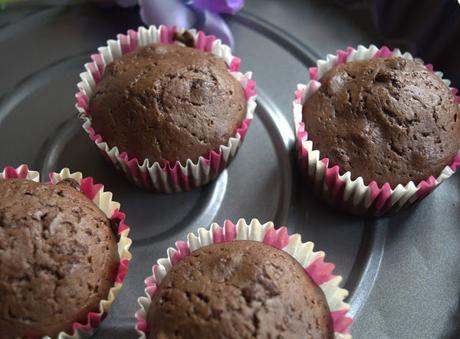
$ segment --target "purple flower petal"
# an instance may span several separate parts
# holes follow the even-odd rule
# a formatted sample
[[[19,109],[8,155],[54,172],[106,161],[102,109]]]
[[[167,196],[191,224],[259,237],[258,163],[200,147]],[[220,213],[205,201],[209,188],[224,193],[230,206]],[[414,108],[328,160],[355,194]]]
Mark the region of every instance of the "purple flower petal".
[[[189,28],[193,27],[196,21],[194,12],[180,0],[139,0],[140,14],[143,22],[147,25],[159,25],[176,26],[179,28]]]
[[[205,10],[200,17],[200,19],[198,22],[199,26],[197,27],[204,32],[209,35],[214,35],[218,38],[222,40],[222,42],[228,45],[233,48],[234,42],[233,36],[231,31],[229,27],[222,17],[217,14]]]
[[[221,13],[234,14],[240,10],[244,5],[244,0],[193,0],[193,6],[198,9],[211,11],[215,13]]]
[[[205,9],[204,11],[189,7],[179,0],[139,0],[140,14],[143,21],[146,25],[160,25],[175,26],[179,28],[195,28],[203,31],[207,34],[215,36],[231,47],[233,47],[233,36],[229,27],[222,17]]]

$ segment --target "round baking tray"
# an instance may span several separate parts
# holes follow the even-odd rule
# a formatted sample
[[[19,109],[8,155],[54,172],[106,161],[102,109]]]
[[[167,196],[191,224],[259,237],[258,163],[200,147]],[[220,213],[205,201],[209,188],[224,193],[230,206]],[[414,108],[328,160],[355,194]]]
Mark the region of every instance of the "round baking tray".
[[[237,42],[234,54],[242,58],[242,71],[252,70],[257,83],[258,105],[254,120],[238,155],[231,165],[211,184],[187,193],[171,194],[155,194],[143,191],[130,184],[106,163],[83,131],[74,108],[74,95],[79,74],[95,49],[120,32],[141,25],[135,9],[118,9],[104,10],[89,4],[76,6],[56,7],[20,7],[12,9],[8,17],[0,16],[0,47],[6,52],[2,57],[0,91],[0,165],[27,163],[43,173],[64,167],[79,170],[101,182],[116,195],[128,217],[127,222],[131,227],[133,259],[124,286],[109,315],[97,332],[94,338],[135,338],[134,313],[137,309],[136,299],[144,293],[143,279],[148,275],[152,265],[176,239],[183,239],[187,233],[216,221],[258,218],[262,221],[272,220],[278,225],[286,225],[291,232],[299,232],[304,240],[310,240],[327,253],[327,260],[336,263],[336,273],[343,276],[345,287],[350,291],[351,315],[356,318],[369,296],[377,279],[384,254],[384,246],[388,231],[398,218],[379,219],[356,217],[338,212],[323,204],[302,182],[296,165],[293,147],[294,137],[291,109],[291,103],[296,83],[307,81],[307,70],[319,56],[318,41],[300,40],[284,29],[273,24],[273,20],[254,14],[254,5],[229,20]],[[454,188],[457,195],[459,186],[454,179]]]

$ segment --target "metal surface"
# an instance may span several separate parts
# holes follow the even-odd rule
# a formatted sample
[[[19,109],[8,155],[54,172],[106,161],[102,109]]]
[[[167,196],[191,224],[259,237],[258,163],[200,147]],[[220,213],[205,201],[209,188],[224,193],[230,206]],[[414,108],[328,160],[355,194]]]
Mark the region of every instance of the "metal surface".
[[[257,84],[259,101],[255,118],[240,152],[229,168],[214,183],[187,193],[169,195],[148,193],[137,189],[116,173],[103,159],[82,130],[74,109],[74,94],[79,73],[91,52],[118,33],[141,24],[135,9],[99,9],[90,4],[64,7],[17,7],[0,13],[0,48],[2,52],[0,68],[0,166],[26,163],[44,173],[64,167],[79,170],[104,184],[121,203],[131,229],[133,260],[124,286],[109,315],[94,338],[135,338],[134,313],[137,309],[136,298],[143,294],[143,281],[155,260],[165,254],[166,248],[198,227],[229,219],[258,217],[261,221],[274,220],[277,225],[285,224],[291,232],[300,232],[304,240],[313,240],[318,248],[326,251],[328,260],[336,264],[336,272],[342,275],[346,286],[350,291],[351,313],[356,319],[351,331],[355,338],[460,338],[458,325],[460,281],[458,266],[460,237],[459,220],[459,177],[454,177],[416,207],[390,218],[382,219],[367,219],[345,215],[323,204],[303,185],[296,167],[293,147],[294,137],[291,114],[291,103],[296,83],[307,81],[307,68],[319,57],[349,45],[367,44],[376,38],[361,29],[360,19],[326,1],[248,1],[245,10],[229,20],[236,39],[235,54],[243,58],[242,71],[252,70]]]

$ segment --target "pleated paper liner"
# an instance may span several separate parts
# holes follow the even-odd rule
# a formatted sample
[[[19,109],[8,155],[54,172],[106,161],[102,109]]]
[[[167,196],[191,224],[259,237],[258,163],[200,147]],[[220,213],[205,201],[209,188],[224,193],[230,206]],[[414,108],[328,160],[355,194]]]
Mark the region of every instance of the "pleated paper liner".
[[[81,80],[78,84],[79,90],[76,94],[76,107],[79,112],[80,118],[84,121],[83,128],[105,157],[132,182],[138,186],[148,190],[168,193],[186,191],[206,184],[218,176],[229,164],[236,154],[243,141],[252,120],[256,104],[255,81],[253,81],[251,72],[242,74],[239,70],[241,60],[232,55],[231,49],[213,36],[207,36],[202,32],[188,30],[194,40],[195,48],[211,53],[223,59],[232,75],[239,81],[245,92],[246,100],[246,111],[245,118],[233,137],[230,138],[227,144],[223,145],[196,160],[188,159],[185,164],[178,162],[167,162],[162,164],[158,162],[151,163],[148,159],[138,159],[125,152],[120,152],[116,145],[108,145],[92,126],[90,107],[91,96],[94,92],[97,83],[101,80],[106,66],[123,55],[140,47],[155,43],[183,45],[173,38],[175,33],[183,33],[185,30],[178,30],[174,27],[170,28],[165,26],[151,26],[147,28],[139,27],[137,31],[129,30],[126,35],[119,34],[116,40],[108,40],[107,46],[98,48],[98,53],[91,56],[92,62],[85,64],[86,71],[80,74]]]
[[[170,269],[182,259],[190,255],[190,253],[202,247],[217,243],[239,240],[249,240],[258,241],[286,252],[296,259],[305,271],[322,290],[326,298],[330,310],[336,339],[352,339],[348,329],[352,322],[351,318],[347,316],[349,305],[343,301],[348,296],[348,291],[339,287],[343,277],[331,274],[336,265],[324,261],[325,253],[321,251],[314,251],[314,244],[310,242],[302,242],[300,234],[289,235],[286,227],[275,229],[274,224],[270,222],[262,224],[255,218],[249,224],[242,218],[235,224],[228,220],[221,226],[215,223],[211,225],[209,229],[199,228],[196,233],[189,233],[186,241],[177,241],[174,248],[168,248],[167,257],[157,260],[157,264],[152,267],[152,275],[145,279],[146,288],[144,297],[140,297],[138,301],[140,308],[136,313],[136,329],[142,339],[147,338],[148,326],[146,318],[153,296],[159,285]]]
[[[131,254],[129,250],[132,241],[128,236],[129,228],[125,223],[125,214],[120,211],[120,204],[112,199],[112,193],[104,190],[104,185],[94,183],[93,178],[89,177],[83,177],[82,173],[78,172],[71,172],[68,168],[64,168],[58,173],[49,173],[50,184],[56,184],[61,181],[67,179],[73,179],[79,183],[79,188],[82,193],[102,210],[109,219],[115,221],[118,225],[117,231],[119,240],[117,244],[119,259],[118,271],[113,286],[109,291],[108,297],[100,301],[97,311],[89,312],[84,323],[75,322],[72,326],[74,332],[70,333],[60,332],[57,339],[78,339],[90,337],[109,312],[111,306],[121,288],[128,269],[128,265],[131,258]],[[40,182],[40,173],[28,169],[27,165],[22,165],[17,168],[9,167],[5,167],[0,175],[0,180],[15,179],[25,179]],[[45,336],[44,338],[48,339],[51,337]]]
[[[336,55],[328,54],[325,60],[317,60],[317,66],[310,69],[310,80],[306,85],[298,84],[293,103],[293,111],[296,133],[296,143],[300,167],[303,174],[322,198],[331,204],[351,213],[380,216],[390,212],[393,213],[422,199],[453,174],[460,165],[460,149],[454,158],[451,164],[445,167],[437,177],[431,176],[417,184],[411,181],[404,186],[400,184],[393,189],[388,182],[380,186],[374,181],[366,185],[361,176],[353,180],[350,172],[341,174],[339,166],[330,166],[328,158],[321,157],[320,151],[313,148],[313,142],[308,139],[308,133],[302,120],[302,110],[304,102],[319,89],[321,85],[319,81],[324,74],[336,65],[356,60],[363,60],[373,58],[400,57],[422,63],[420,59],[415,59],[407,52],[403,54],[397,49],[391,50],[386,47],[378,48],[372,45],[367,47],[360,46],[356,49],[350,47],[345,51],[338,50]],[[434,72],[432,65],[424,65],[431,71],[441,78],[446,85],[450,87],[450,81],[443,78],[442,72]],[[449,88],[459,104],[460,102],[456,88]]]

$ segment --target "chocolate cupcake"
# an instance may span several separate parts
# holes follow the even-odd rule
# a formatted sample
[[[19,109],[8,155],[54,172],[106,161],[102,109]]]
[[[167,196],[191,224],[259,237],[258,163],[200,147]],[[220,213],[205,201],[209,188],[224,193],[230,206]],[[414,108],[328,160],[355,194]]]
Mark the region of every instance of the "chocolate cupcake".
[[[388,183],[393,188],[400,184],[405,185],[411,180],[416,184],[431,176],[438,176],[445,166],[450,164],[460,148],[460,110],[454,96],[442,79],[427,69],[423,64],[400,57],[389,57],[353,61],[333,67],[320,79],[321,87],[303,104],[303,120],[314,148],[319,150],[323,157],[327,157],[331,166],[338,165],[342,174],[349,170],[353,180],[361,175],[366,185],[375,180],[379,186]]]
[[[198,249],[171,269],[161,283],[152,301],[147,318],[149,329],[149,338],[168,338],[176,336],[182,338],[212,338],[273,337],[292,338],[308,336],[312,338],[333,338],[332,321],[325,297],[321,290],[304,271],[300,264],[287,253],[259,242],[249,241],[235,241],[226,243],[215,244]]]
[[[79,84],[80,89],[78,107],[85,122],[84,128],[102,151],[139,186],[153,190],[166,192],[187,190],[206,183],[216,176],[233,158],[251,119],[255,106],[254,84],[250,79],[250,74],[244,75],[236,71],[240,61],[231,55],[229,48],[213,38],[191,31],[176,32],[163,26],[159,29],[152,27],[148,30],[141,28],[138,32],[130,31],[128,36],[120,36],[117,44],[110,44],[106,49],[115,60],[106,59],[108,54],[103,48],[92,64],[87,65],[88,72],[84,73],[83,78],[91,80]]]
[[[302,166],[308,169],[308,176],[318,190],[322,191],[327,200],[353,212],[375,214],[382,214],[393,208],[397,209],[422,198],[455,170],[460,146],[460,111],[457,99],[448,86],[449,82],[407,54],[402,55],[398,50],[378,49],[372,46],[368,49],[350,49],[346,52],[339,52],[337,56],[329,56],[326,62],[318,62],[319,68],[312,71],[312,81],[306,86],[300,86],[294,104],[299,149]]]
[[[223,60],[215,55],[197,49],[176,45],[152,44],[137,49],[124,55],[108,65],[100,82],[96,86],[95,91],[90,103],[90,112],[94,128],[109,145],[116,145],[120,151],[125,152],[139,159],[149,159],[150,163],[181,162],[184,166],[188,158],[195,162],[202,156],[228,142],[242,122],[246,112],[246,101],[244,91],[240,83],[232,76]]]
[[[137,328],[142,338],[235,338],[248,337],[275,338],[351,338],[347,331],[351,321],[346,315],[347,305],[340,299],[347,295],[346,291],[338,289],[340,278],[330,275],[331,268],[323,260],[324,253],[312,251],[313,245],[302,245],[298,235],[288,236],[285,228],[274,230],[272,222],[262,225],[255,219],[248,225],[242,219],[235,225],[226,221],[224,229],[213,223],[209,231],[201,229],[197,238],[190,233],[188,243],[177,242],[177,251],[169,249],[167,259],[160,259],[153,269],[154,276],[146,280],[148,298],[139,299],[142,309],[136,315],[138,320]],[[335,286],[330,289],[324,286]]]
[[[114,222],[126,227],[121,220],[117,218],[112,220],[81,191],[80,181],[64,174],[57,184],[45,184],[36,182],[23,175],[4,176],[11,168],[3,174],[5,180],[0,180],[0,294],[2,298],[0,305],[0,338],[45,337],[60,338],[64,333],[73,334],[78,329],[91,335],[93,326],[99,321],[107,310],[121,286],[129,257],[128,249],[130,241],[126,238],[127,230],[122,234],[118,234],[118,225],[114,228]],[[118,251],[119,244],[123,246],[121,258]],[[112,205],[111,201],[104,199],[108,206]],[[105,305],[101,306],[103,300]]]

